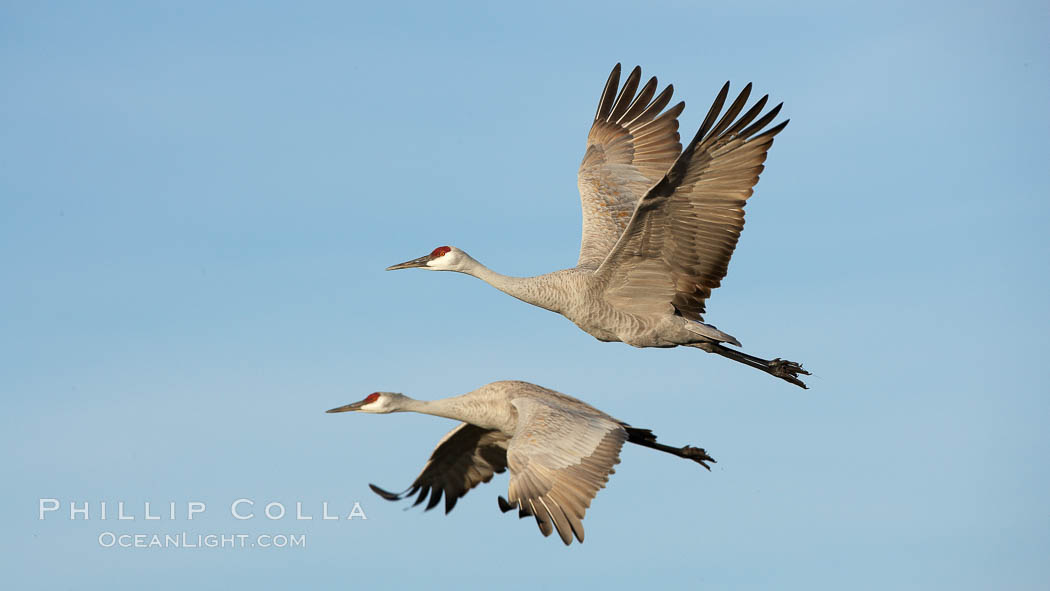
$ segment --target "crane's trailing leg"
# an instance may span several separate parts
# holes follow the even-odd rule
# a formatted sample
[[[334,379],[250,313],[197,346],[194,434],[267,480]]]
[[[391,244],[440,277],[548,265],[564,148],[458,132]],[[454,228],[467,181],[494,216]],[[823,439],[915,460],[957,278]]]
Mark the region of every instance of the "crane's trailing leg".
[[[689,346],[696,347],[708,352],[717,354],[730,359],[758,369],[796,385],[804,389],[808,389],[805,383],[798,378],[799,374],[806,375],[811,375],[809,371],[803,370],[802,364],[778,358],[771,360],[762,359],[724,346],[718,343],[698,343]]]
[[[628,434],[628,442],[665,452],[676,456],[695,461],[710,471],[710,467],[707,462],[717,463],[715,459],[708,455],[704,449],[688,445],[678,448],[658,443],[655,435],[651,430],[632,427],[625,425],[624,427]]]

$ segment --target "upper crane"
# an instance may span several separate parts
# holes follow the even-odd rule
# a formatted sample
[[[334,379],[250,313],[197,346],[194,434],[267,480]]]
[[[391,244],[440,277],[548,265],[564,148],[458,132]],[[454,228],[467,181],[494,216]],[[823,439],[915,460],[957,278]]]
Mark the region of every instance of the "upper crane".
[[[561,314],[600,341],[620,341],[638,347],[692,346],[743,363],[806,389],[798,374],[809,375],[799,363],[780,359],[766,360],[723,345],[741,346],[737,339],[702,321],[706,300],[723,279],[744,223],[744,207],[757,182],[773,138],[788,124],[786,120],[763,132],[779,113],[782,103],[763,113],[769,96],[765,95],[740,116],[752,90],[750,82],[719,119],[729,92],[729,82],[723,86],[694,138],[681,150],[677,118],[685,106],[683,101],[664,111],[672,97],[672,85],[656,95],[657,81],[654,76],[638,91],[642,71],[637,66],[619,88],[620,67],[617,63],[607,80],[588,138],[587,148],[577,177],[584,219],[580,252],[576,267],[533,277],[509,277],[490,270],[458,248],[442,245],[427,255],[392,266],[387,269],[421,268],[470,274],[520,300]]]

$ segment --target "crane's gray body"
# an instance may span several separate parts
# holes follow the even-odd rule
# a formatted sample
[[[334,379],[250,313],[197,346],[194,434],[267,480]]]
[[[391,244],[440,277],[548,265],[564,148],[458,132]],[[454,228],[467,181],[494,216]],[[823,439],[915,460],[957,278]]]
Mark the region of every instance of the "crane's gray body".
[[[466,273],[478,276],[508,294],[533,305],[561,314],[587,333],[603,342],[621,342],[637,347],[672,347],[703,342],[727,342],[740,346],[736,339],[712,326],[676,315],[670,303],[655,303],[646,309],[637,304],[624,306],[608,295],[610,282],[591,269],[576,267],[533,277],[508,277],[480,271],[481,264],[471,259]]]
[[[584,424],[591,427],[593,420],[606,421],[611,428],[619,425],[620,421],[576,398],[524,381],[507,380],[490,383],[463,395],[432,401],[413,401],[403,409],[457,420],[486,429],[500,432],[508,438],[512,438],[519,428],[519,413],[515,401],[527,400],[547,405],[559,414],[579,418],[585,418]],[[561,433],[551,430],[550,437],[559,437]]]

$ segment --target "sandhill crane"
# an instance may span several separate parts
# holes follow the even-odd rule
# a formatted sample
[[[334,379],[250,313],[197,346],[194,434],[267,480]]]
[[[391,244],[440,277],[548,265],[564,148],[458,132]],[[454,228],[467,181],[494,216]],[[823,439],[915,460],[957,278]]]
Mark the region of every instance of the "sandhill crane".
[[[430,497],[425,510],[435,508],[444,494],[446,515],[468,491],[509,467],[511,473],[507,500],[500,496],[497,502],[503,513],[517,508],[520,517],[534,516],[543,535],[548,536],[556,529],[565,545],[569,545],[574,535],[581,544],[584,540],[583,517],[596,493],[606,484],[625,441],[690,459],[710,470],[709,462],[716,462],[703,449],[690,446],[676,448],[658,443],[652,431],[633,427],[573,397],[524,381],[497,381],[460,396],[431,401],[416,400],[399,393],[375,392],[358,402],[326,411],[330,413],[353,411],[372,413],[415,412],[463,421],[440,441],[422,470],[410,487],[401,493],[392,493],[370,484],[372,490],[387,500],[400,500],[418,494],[414,507]]]
[[[718,120],[729,91],[729,82],[723,86],[693,140],[681,151],[677,118],[685,106],[682,101],[665,111],[674,89],[670,85],[653,98],[658,84],[654,76],[637,92],[642,71],[636,66],[619,91],[620,66],[616,65],[608,78],[597,109],[577,178],[583,213],[582,242],[576,267],[534,277],[507,277],[489,269],[458,248],[442,245],[427,255],[392,266],[386,270],[414,268],[465,273],[478,278],[520,300],[561,314],[600,341],[619,341],[638,347],[695,347],[756,368],[804,388],[798,374],[810,375],[797,363],[780,359],[766,360],[726,347],[723,343],[740,346],[739,340],[702,321],[707,297],[720,285],[744,223],[744,204],[751,195],[774,137],[788,124],[788,120],[761,132],[779,113],[782,103],[760,116],[768,100],[768,94],[738,118],[751,92],[750,82]]]

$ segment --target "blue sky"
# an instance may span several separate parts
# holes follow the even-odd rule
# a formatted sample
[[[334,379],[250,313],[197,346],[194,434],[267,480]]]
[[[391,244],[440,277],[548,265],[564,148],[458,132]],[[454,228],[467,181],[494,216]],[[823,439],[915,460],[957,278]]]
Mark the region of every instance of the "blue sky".
[[[5,404],[0,437],[7,451],[0,550],[8,580],[17,588],[183,588],[331,586],[358,588],[601,585],[607,588],[858,589],[1042,589],[1050,578],[1050,527],[1047,271],[1050,14],[1043,3],[749,3],[746,7],[679,2],[522,5],[241,4],[6,3],[0,10],[0,269],[0,378]],[[384,271],[383,267],[453,243],[504,274],[535,275],[575,263],[580,220],[574,175],[607,70],[618,60],[672,83],[684,101],[683,135],[691,135],[724,80],[772,94],[792,121],[771,151],[727,279],[708,302],[708,321],[738,337],[750,353],[801,360],[814,372],[808,392],[697,350],[640,350],[596,341],[556,315],[524,305],[466,276]],[[525,379],[577,396],[672,443],[703,445],[719,462],[713,472],[651,450],[631,447],[587,515],[587,543],[569,548],[496,509],[506,475],[470,493],[448,517],[386,503],[366,489],[369,481],[396,490],[410,482],[451,421],[421,416],[324,415],[324,410],[384,389],[429,399],[462,393],[496,379]],[[100,548],[101,532],[306,533],[307,548],[167,550]],[[37,519],[38,499],[126,502],[138,521]],[[233,520],[227,509],[237,498],[304,504],[314,521]],[[143,523],[143,502],[179,502],[180,520]],[[322,500],[344,515],[359,501],[369,520],[319,521]],[[200,520],[181,519],[188,501],[208,503]]]

